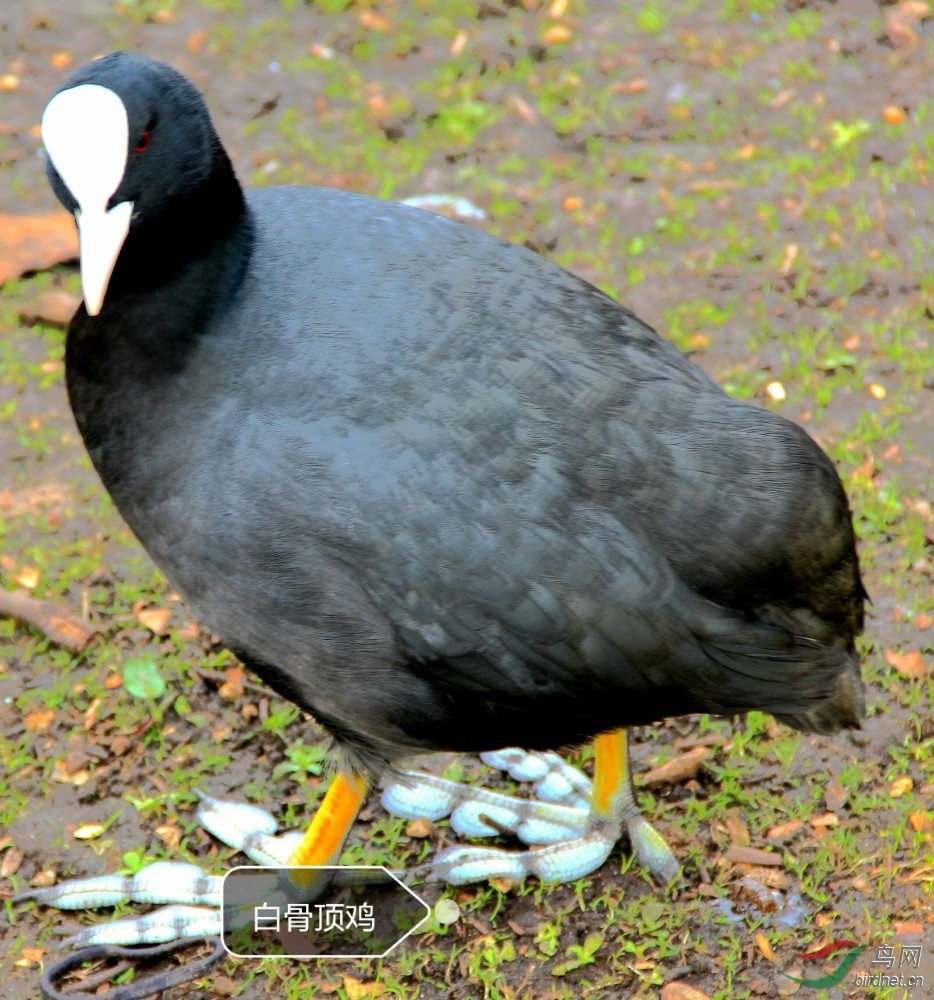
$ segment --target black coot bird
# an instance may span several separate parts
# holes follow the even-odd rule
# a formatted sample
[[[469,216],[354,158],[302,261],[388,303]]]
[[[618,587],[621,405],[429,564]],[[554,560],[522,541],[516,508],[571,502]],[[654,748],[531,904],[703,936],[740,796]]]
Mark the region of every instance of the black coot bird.
[[[294,860],[315,865],[335,860],[369,783],[425,750],[483,751],[511,744],[544,750],[596,737],[596,776],[585,829],[570,843],[518,854],[460,848],[436,861],[428,874],[458,882],[505,872],[571,878],[600,864],[625,823],[643,856],[663,878],[673,874],[671,853],[634,809],[624,728],[686,713],[768,711],[796,729],[824,734],[859,725],[864,706],[855,640],[862,627],[864,598],[847,500],[831,461],[802,429],[773,413],[736,401],[637,317],[602,292],[527,250],[425,211],[334,190],[285,186],[242,193],[198,91],[174,69],[136,54],[114,53],[79,70],[50,103],[43,124],[52,188],[79,223],[84,301],[68,331],[66,362],[70,402],[94,464],[124,518],[200,620],[276,690],[314,715],[333,734],[343,766]]]

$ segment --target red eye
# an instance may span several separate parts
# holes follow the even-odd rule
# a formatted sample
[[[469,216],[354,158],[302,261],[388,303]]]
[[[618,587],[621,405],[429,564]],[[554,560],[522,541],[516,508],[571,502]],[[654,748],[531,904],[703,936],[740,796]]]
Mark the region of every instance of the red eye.
[[[141,133],[133,150],[137,153],[143,153],[150,147],[151,139],[151,132],[147,130]]]

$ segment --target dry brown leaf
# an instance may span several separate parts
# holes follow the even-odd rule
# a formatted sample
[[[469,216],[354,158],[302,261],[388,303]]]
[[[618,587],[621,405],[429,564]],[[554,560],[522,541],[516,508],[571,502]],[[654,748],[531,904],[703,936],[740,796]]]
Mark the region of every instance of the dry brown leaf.
[[[734,812],[729,812],[724,815],[722,822],[728,832],[733,843],[740,846],[747,846],[752,842],[747,824],[743,821],[741,817]]]
[[[449,48],[449,53],[452,58],[456,58],[463,53],[469,40],[469,36],[466,30],[459,30],[456,34]]]
[[[59,289],[50,289],[20,308],[20,317],[27,323],[39,322],[62,327],[67,326],[70,322],[81,302],[79,297]]]
[[[13,576],[13,581],[27,590],[34,590],[39,583],[41,578],[40,570],[36,567],[26,566],[19,569],[17,573]]]
[[[900,673],[913,679],[923,679],[931,674],[931,666],[925,659],[919,650],[912,650],[905,653],[898,653],[890,649],[885,649],[885,660]]]
[[[642,777],[642,784],[647,787],[662,784],[677,784],[697,775],[702,769],[704,762],[710,754],[710,748],[702,746],[696,746],[683,754],[645,773]]]
[[[768,961],[773,962],[776,960],[776,955],[766,935],[760,932],[755,935],[755,941],[760,951]]]
[[[55,885],[57,881],[57,870],[50,868],[41,871],[34,876],[30,881],[31,886],[37,888],[47,888]]]
[[[924,811],[918,811],[910,813],[909,820],[912,827],[916,832],[929,832],[934,830],[934,815]]]
[[[105,831],[105,826],[98,823],[92,823],[90,824],[84,824],[78,827],[73,834],[73,838],[81,840],[92,840],[101,836]]]
[[[839,826],[839,818],[837,814],[833,812],[828,812],[819,816],[812,817],[810,821],[811,825],[816,828],[827,828]]]
[[[172,608],[143,608],[137,611],[137,617],[140,623],[155,634],[160,636],[165,634],[167,630],[167,624],[172,612]]]
[[[4,852],[2,860],[0,863],[0,877],[9,877],[17,872],[21,864],[24,857],[24,853],[16,848],[10,848]]]
[[[20,958],[14,964],[19,967],[28,967],[32,965],[41,965],[47,949],[27,946],[22,949]]]
[[[435,828],[431,821],[425,818],[419,818],[413,820],[407,824],[405,831],[406,835],[418,839],[426,838],[431,836]]]
[[[391,30],[393,26],[392,21],[386,17],[369,10],[362,10],[358,16],[359,22],[363,28],[378,32],[385,32]]]
[[[535,124],[537,117],[536,113],[525,100],[518,95],[513,95],[509,98],[509,102],[519,116],[526,124],[531,125]]]
[[[166,845],[173,853],[177,852],[180,846],[181,836],[181,831],[179,827],[171,823],[167,823],[156,828],[155,833]]]
[[[795,832],[803,826],[802,822],[798,820],[792,820],[785,823],[776,825],[770,828],[766,834],[766,839],[781,839]]]
[[[208,36],[207,30],[201,29],[192,32],[186,40],[185,44],[188,51],[193,55],[200,55],[204,49]]]
[[[754,880],[772,889],[785,890],[791,888],[791,878],[786,872],[774,867],[750,866],[746,872],[746,877]]]
[[[349,1000],[372,1000],[380,995],[381,991],[379,984],[374,981],[365,982],[348,975],[342,976],[344,989]]]
[[[894,930],[897,936],[901,937],[906,936],[925,936],[925,930],[924,924],[916,920],[904,920],[906,921],[896,922]]]
[[[0,285],[27,272],[45,270],[59,263],[77,259],[79,248],[74,219],[64,211],[46,215],[17,216],[0,214]]]
[[[846,790],[839,781],[835,780],[826,787],[824,795],[825,801],[828,810],[832,812],[836,812],[840,810],[846,802],[848,798],[848,794]]]
[[[678,982],[673,982],[665,985],[661,991],[661,1000],[711,1000],[710,995],[694,986]]]
[[[889,787],[889,795],[894,798],[899,798],[911,791],[914,787],[912,778],[908,776],[903,776],[894,780]]]
[[[54,710],[34,710],[27,713],[23,718],[23,722],[25,729],[29,732],[42,732],[48,730],[51,726],[55,716]]]
[[[245,672],[242,667],[236,666],[224,671],[227,680],[219,687],[218,692],[223,699],[232,702],[239,700],[243,696],[245,681]]]
[[[569,42],[573,37],[573,32],[566,25],[560,24],[555,24],[548,27],[542,35],[542,41],[547,45],[559,44]]]
[[[52,776],[54,780],[60,783],[72,784],[76,787],[80,787],[87,783],[91,777],[89,771],[82,769],[70,770],[66,762],[59,760],[55,762]]]

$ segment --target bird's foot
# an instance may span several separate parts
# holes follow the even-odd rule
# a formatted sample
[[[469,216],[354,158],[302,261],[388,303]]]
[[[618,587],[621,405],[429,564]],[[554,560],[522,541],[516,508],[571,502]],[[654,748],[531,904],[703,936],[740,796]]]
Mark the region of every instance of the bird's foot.
[[[679,876],[681,867],[661,834],[640,814],[628,788],[628,771],[619,809],[611,815],[595,816],[592,809],[593,785],[588,777],[553,753],[533,753],[514,748],[480,755],[484,762],[509,773],[516,780],[534,782],[534,799],[523,799],[418,772],[405,772],[402,779],[383,788],[382,805],[393,814],[410,819],[425,817],[434,821],[449,815],[452,828],[462,836],[483,837],[507,833],[534,847],[521,853],[485,847],[457,846],[446,849],[431,861],[405,873],[406,878],[442,881],[457,885],[493,878],[521,879],[533,874],[545,881],[568,882],[591,873],[604,863],[625,826],[637,858],[665,885]]]
[[[15,901],[34,900],[43,904],[69,910],[102,908],[128,902],[155,904],[172,904],[138,917],[122,919],[86,929],[63,942],[63,946],[76,948],[92,945],[125,945],[148,944],[220,934],[222,925],[221,900],[222,876],[208,875],[195,865],[181,862],[163,861],[148,865],[133,876],[108,875],[69,881],[48,888],[32,890],[20,895]],[[198,812],[199,824],[228,846],[244,852],[255,864],[263,866],[285,866],[303,835],[294,832],[276,837],[277,823],[267,811],[255,806],[218,800],[199,792],[202,800]]]

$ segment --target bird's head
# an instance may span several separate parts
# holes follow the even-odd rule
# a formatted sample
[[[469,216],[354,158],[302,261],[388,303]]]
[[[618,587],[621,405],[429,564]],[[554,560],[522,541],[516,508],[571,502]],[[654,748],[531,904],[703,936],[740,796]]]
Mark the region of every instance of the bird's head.
[[[111,276],[130,229],[164,212],[173,202],[197,192],[210,178],[219,154],[225,158],[201,95],[180,73],[160,62],[135,53],[115,52],[78,70],[46,106],[42,121],[42,136],[48,155],[48,172],[52,188],[63,205],[76,216],[79,231],[82,287],[87,311],[93,317],[100,312]]]

